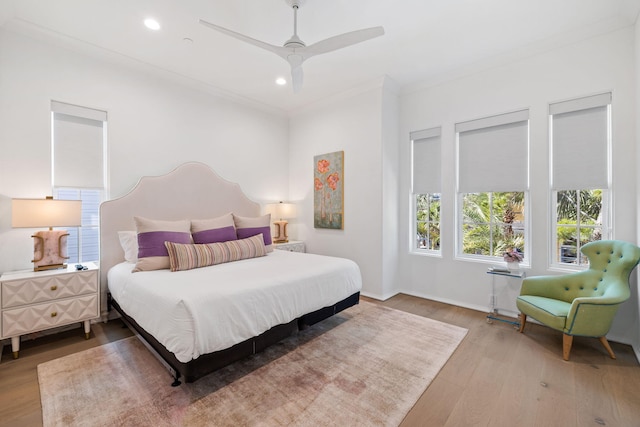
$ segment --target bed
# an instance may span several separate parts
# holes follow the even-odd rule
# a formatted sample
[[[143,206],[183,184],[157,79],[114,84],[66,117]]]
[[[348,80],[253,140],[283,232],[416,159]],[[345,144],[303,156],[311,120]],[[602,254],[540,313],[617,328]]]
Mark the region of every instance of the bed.
[[[260,351],[294,333],[358,303],[362,284],[359,268],[354,262],[346,259],[277,250],[264,252],[235,261],[177,271],[162,268],[146,271],[132,272],[138,265],[125,250],[121,240],[124,234],[135,234],[137,217],[176,222],[219,217],[229,213],[246,218],[261,217],[261,206],[247,198],[238,185],[222,179],[206,165],[191,161],[162,176],[144,177],[126,196],[103,203],[100,209],[100,270],[103,314],[114,308],[126,323],[161,361],[174,378],[173,386],[181,381],[192,382],[226,365]],[[244,240],[268,244],[261,234]]]

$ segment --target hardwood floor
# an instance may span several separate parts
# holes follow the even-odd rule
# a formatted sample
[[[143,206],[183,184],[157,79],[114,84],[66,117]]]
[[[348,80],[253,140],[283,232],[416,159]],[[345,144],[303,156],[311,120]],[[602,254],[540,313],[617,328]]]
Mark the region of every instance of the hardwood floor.
[[[84,336],[84,331],[80,325],[75,329],[65,331],[54,335],[47,335],[34,340],[24,340],[21,344],[19,359],[13,360],[11,346],[5,344],[0,362],[0,426],[25,427],[42,426],[42,417],[39,388],[37,374],[37,365],[41,363],[124,338],[132,335],[131,331],[123,325],[122,321],[115,320],[107,323],[97,323],[92,325],[90,339],[86,340]]]
[[[467,328],[469,332],[459,347],[406,417],[401,426],[540,426],[613,426],[640,427],[640,367],[631,346],[614,343],[610,343],[617,359],[612,361],[598,339],[575,337],[569,362],[562,361],[562,334],[534,323],[528,323],[522,335],[512,326],[501,322],[487,323],[484,313],[405,295],[398,295],[380,304]]]
[[[640,367],[630,346],[611,343],[618,360],[611,360],[597,339],[575,338],[569,363],[562,360],[562,337],[560,333],[532,323],[528,324],[523,335],[510,325],[499,322],[487,324],[484,313],[405,295],[398,295],[384,302],[362,298],[368,301],[467,328],[469,332],[457,350],[408,414],[401,425],[405,427],[420,426],[592,426],[640,426]],[[119,321],[93,324],[91,338],[86,341],[80,328],[22,343],[19,360],[12,360],[10,346],[5,346],[0,364],[0,426],[38,426],[42,424],[39,389],[36,368],[39,363],[132,335]]]

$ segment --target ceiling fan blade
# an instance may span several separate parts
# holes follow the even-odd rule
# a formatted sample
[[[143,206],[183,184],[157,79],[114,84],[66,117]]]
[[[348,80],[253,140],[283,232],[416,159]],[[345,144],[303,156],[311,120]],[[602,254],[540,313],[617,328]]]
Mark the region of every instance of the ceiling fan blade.
[[[199,23],[207,27],[215,30],[234,38],[277,54],[285,59],[287,55],[290,51],[283,47],[270,44],[244,35],[225,28],[211,23],[201,19],[199,19]]]
[[[356,44],[377,37],[384,35],[384,28],[380,26],[358,30],[328,38],[313,44],[303,49],[305,59],[314,55],[326,53]]]
[[[303,80],[303,73],[302,64],[305,59],[302,55],[298,54],[290,54],[286,58],[289,63],[291,67],[292,85],[294,93],[298,93],[302,86]]]
[[[291,70],[292,80],[292,85],[294,93],[298,93],[300,90],[302,86],[303,82],[303,70],[301,66],[294,67],[293,66]]]

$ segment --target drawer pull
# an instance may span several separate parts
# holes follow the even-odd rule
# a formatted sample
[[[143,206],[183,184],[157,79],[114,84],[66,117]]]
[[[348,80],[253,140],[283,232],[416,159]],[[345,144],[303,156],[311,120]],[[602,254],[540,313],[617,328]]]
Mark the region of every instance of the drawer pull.
[[[57,285],[54,285],[50,287],[51,291],[56,291],[57,289]]]
[[[51,312],[51,317],[56,317],[57,316],[57,312],[53,311],[55,312]]]

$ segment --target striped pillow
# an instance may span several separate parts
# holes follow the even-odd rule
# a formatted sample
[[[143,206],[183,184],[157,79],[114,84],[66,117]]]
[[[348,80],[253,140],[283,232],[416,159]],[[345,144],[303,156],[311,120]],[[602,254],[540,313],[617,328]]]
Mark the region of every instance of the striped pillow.
[[[233,214],[233,218],[235,223],[236,231],[238,239],[242,239],[263,233],[262,234],[264,242],[267,252],[272,252],[273,250],[271,231],[271,215],[267,214],[259,217],[244,217]]]
[[[265,256],[267,253],[262,234],[248,238],[217,243],[201,244],[183,244],[166,241],[165,245],[169,255],[170,271],[181,271],[245,259]]]

